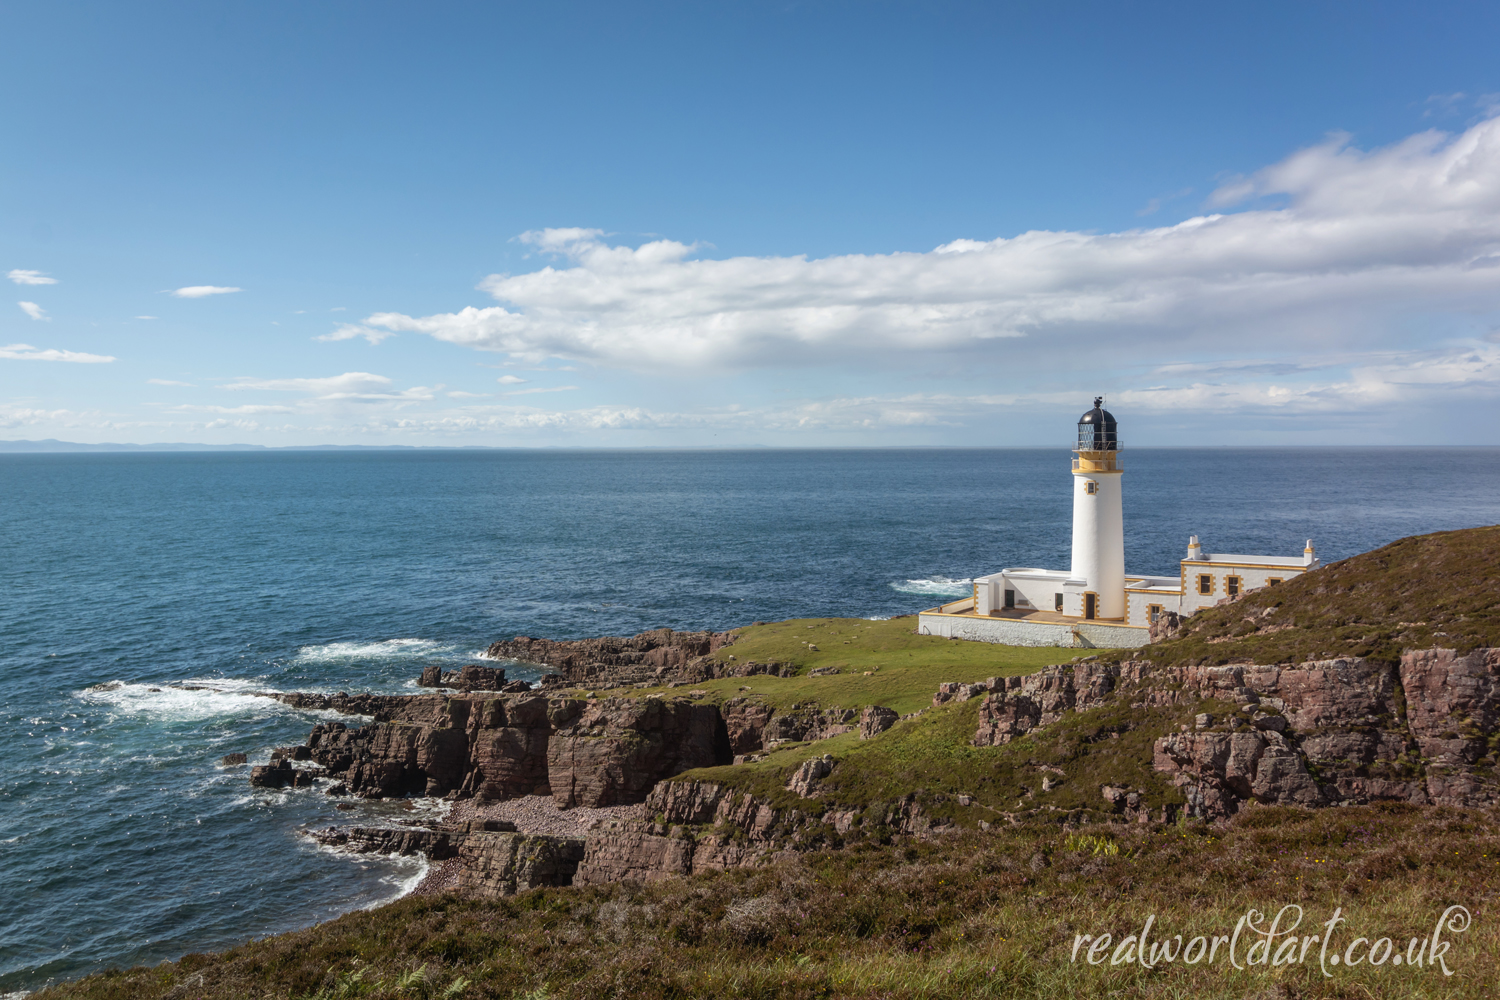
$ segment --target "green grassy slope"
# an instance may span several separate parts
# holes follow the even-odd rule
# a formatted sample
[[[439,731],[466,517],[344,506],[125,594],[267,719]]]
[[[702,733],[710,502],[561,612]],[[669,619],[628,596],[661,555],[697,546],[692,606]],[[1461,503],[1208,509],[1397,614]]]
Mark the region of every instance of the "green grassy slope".
[[[1153,740],[1192,720],[1197,711],[1230,712],[1234,707],[1210,701],[1167,709],[1133,710],[1124,705],[1076,713],[1002,747],[973,747],[980,698],[961,703],[932,708],[869,741],[851,733],[821,741],[785,746],[754,763],[689,771],[675,779],[710,781],[749,791],[779,807],[821,810],[825,805],[883,814],[889,803],[913,793],[929,815],[972,829],[982,821],[1001,822],[1003,814],[1049,823],[1107,818],[1100,785],[1126,786],[1141,792],[1151,807],[1183,802],[1182,793],[1151,769]],[[827,754],[836,758],[833,772],[822,782],[816,804],[802,800],[784,787],[792,772],[807,758]],[[862,827],[850,837],[880,836],[880,831]],[[960,806],[958,795],[970,796],[970,806]],[[1044,777],[1056,786],[1043,792]]]
[[[806,703],[851,708],[877,704],[905,714],[929,704],[939,684],[948,681],[972,682],[995,676],[1011,676],[1033,672],[1047,665],[1067,662],[1079,654],[1071,649],[1012,647],[915,635],[916,616],[877,621],[840,618],[802,619],[745,627],[735,642],[714,654],[719,661],[792,662],[800,670],[796,677],[726,678],[693,686],[708,693],[709,701],[750,694],[777,708]],[[627,689],[615,693],[636,695],[667,693],[665,688]],[[814,669],[838,669],[835,675],[809,676]]]
[[[1463,650],[1500,645],[1500,525],[1410,537],[1249,594],[1232,604],[1206,609],[1186,620],[1181,636],[1152,646],[1138,654],[1162,666],[1240,662],[1289,663],[1340,656],[1362,656],[1394,663],[1404,650],[1440,647]],[[1135,654],[1114,653],[1116,659]]]

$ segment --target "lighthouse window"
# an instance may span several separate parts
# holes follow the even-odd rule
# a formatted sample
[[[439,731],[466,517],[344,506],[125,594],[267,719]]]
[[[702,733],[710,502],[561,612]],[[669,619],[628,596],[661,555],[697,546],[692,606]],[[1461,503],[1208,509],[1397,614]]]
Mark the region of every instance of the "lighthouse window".
[[[1198,591],[1200,595],[1211,595],[1213,592],[1213,577],[1209,574],[1200,574],[1198,577]]]
[[[1241,587],[1241,577],[1232,575],[1226,578],[1226,589],[1228,596],[1234,597],[1239,595]]]
[[[1096,495],[1098,490],[1098,484],[1094,481],[1086,481],[1085,486],[1085,491],[1087,495]]]

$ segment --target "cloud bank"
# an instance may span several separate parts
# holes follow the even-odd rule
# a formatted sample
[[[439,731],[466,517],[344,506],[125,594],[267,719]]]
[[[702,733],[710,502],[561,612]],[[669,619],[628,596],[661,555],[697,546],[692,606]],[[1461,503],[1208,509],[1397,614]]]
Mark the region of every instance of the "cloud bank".
[[[662,239],[634,247],[609,245],[598,229],[547,229],[522,235],[526,245],[562,260],[532,273],[491,275],[478,286],[502,304],[422,317],[384,311],[366,318],[364,327],[422,333],[447,342],[532,360],[558,356],[615,368],[684,370],[827,363],[855,357],[897,362],[915,352],[1019,351],[1036,360],[1086,355],[1110,362],[1191,342],[1197,351],[1237,351],[1252,334],[1259,349],[1358,346],[1391,333],[1392,317],[1435,310],[1452,315],[1483,313],[1500,305],[1500,123],[1492,118],[1456,135],[1431,130],[1373,152],[1357,149],[1341,134],[1247,177],[1229,180],[1209,201],[1221,210],[1259,199],[1243,210],[1201,215],[1171,226],[1102,234],[1042,230],[988,241],[959,239],[924,253],[695,259],[698,246]]]

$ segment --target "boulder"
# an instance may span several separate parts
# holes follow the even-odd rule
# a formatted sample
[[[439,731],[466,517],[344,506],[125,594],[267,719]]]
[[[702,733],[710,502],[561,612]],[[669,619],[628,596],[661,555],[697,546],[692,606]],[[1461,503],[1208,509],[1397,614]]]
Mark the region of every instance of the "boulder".
[[[299,787],[310,787],[322,773],[318,771],[293,768],[289,760],[281,759],[267,765],[258,765],[251,768],[250,783],[253,787],[274,788]]]

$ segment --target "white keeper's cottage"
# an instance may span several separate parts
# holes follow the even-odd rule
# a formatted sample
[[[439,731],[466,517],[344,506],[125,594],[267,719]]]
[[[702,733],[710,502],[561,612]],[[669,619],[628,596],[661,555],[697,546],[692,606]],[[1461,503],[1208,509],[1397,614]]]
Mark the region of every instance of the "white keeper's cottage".
[[[1248,590],[1274,584],[1320,565],[1310,539],[1300,557],[1256,556],[1204,552],[1196,535],[1190,538],[1178,578],[1128,574],[1125,570],[1121,482],[1123,474],[1116,420],[1096,397],[1093,408],[1080,418],[1073,468],[1072,566],[1067,570],[1016,567],[973,580],[973,596],[919,614],[920,633],[1024,646],[1131,647],[1147,643],[1150,625],[1169,613],[1185,616]]]

